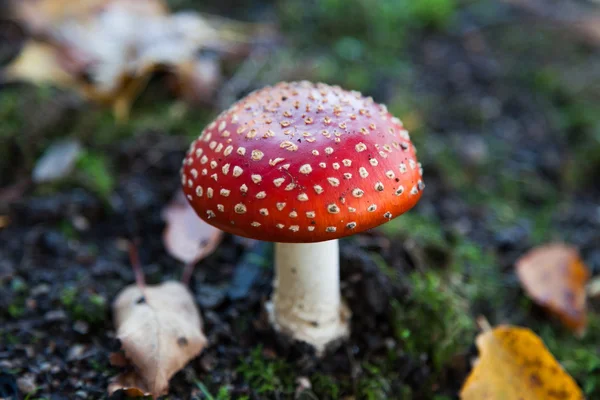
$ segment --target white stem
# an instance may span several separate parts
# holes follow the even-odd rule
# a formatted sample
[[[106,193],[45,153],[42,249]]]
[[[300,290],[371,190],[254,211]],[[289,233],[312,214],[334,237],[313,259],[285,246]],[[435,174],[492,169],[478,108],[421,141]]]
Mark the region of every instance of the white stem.
[[[350,312],[341,300],[339,268],[339,248],[338,239],[324,242],[305,244],[275,243],[275,276],[272,303],[268,305],[271,321],[276,329],[296,339],[311,343],[320,354],[329,343],[348,336]]]

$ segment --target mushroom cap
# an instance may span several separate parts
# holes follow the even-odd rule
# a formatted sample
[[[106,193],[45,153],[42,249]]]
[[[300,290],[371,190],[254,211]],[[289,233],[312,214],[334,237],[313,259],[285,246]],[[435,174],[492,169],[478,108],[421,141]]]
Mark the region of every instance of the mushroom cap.
[[[416,158],[416,151],[401,121],[390,114],[385,107],[358,93],[344,90],[339,87],[307,82],[291,82],[263,88],[250,94],[219,115],[192,144],[184,160],[181,175],[184,192],[191,205],[202,219],[222,230],[236,235],[267,241],[294,243],[307,243],[336,239],[376,227],[406,212],[418,202],[423,191],[422,169]]]

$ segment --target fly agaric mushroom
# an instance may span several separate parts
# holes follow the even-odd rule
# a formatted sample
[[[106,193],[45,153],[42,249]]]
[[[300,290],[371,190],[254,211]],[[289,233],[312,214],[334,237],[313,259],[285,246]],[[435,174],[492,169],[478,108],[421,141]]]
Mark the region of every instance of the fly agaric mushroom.
[[[339,282],[339,260],[338,239],[379,226],[411,209],[419,201],[423,187],[421,166],[416,159],[416,151],[401,121],[390,114],[385,107],[358,93],[344,90],[339,87],[305,82],[282,83],[253,92],[217,117],[192,144],[184,160],[181,176],[184,193],[201,218],[220,229],[235,235],[275,242],[275,270],[274,292],[268,309],[271,322],[275,329],[314,346],[319,354],[331,343],[348,335],[350,313],[341,298]]]

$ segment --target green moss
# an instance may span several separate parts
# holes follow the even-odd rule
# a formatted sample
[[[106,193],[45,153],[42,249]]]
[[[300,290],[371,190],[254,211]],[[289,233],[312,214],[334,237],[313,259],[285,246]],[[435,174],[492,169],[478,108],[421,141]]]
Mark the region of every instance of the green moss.
[[[360,398],[367,400],[384,400],[389,398],[391,394],[391,386],[389,381],[384,376],[378,368],[374,366],[366,364],[363,367],[365,374],[359,381],[358,386],[358,394]]]
[[[409,12],[416,24],[423,27],[435,30],[444,30],[449,26],[455,14],[457,7],[455,0],[420,0],[409,2]]]
[[[16,319],[24,315],[26,311],[24,304],[24,301],[21,299],[15,299],[8,307],[7,309],[8,313],[12,318]]]
[[[476,313],[485,312],[487,318],[493,322],[509,316],[504,315],[507,291],[509,284],[506,277],[499,268],[495,254],[492,250],[483,248],[477,243],[463,239],[460,239],[453,249],[451,272],[452,284],[463,297],[467,299]],[[513,281],[512,288],[516,290]]]
[[[75,302],[75,301],[77,294],[77,289],[74,287],[70,286],[65,288],[61,291],[60,297],[61,301],[61,303],[67,308],[68,308],[72,307]]]
[[[15,137],[21,132],[24,125],[24,120],[19,107],[19,100],[22,95],[18,87],[8,87],[6,88],[2,88],[2,96],[0,96],[0,121],[2,121],[2,129],[0,129],[0,139],[6,139]]]
[[[173,102],[172,100],[159,97],[150,99],[150,95],[142,94],[139,100],[133,105],[131,117],[126,121],[121,123],[116,122],[110,109],[98,108],[86,112],[86,118],[74,128],[76,136],[85,138],[92,148],[108,146],[121,139],[127,138],[143,132],[154,131],[161,131],[168,134],[184,135],[191,138],[197,137],[213,115],[213,111],[205,108],[196,108],[192,109],[181,103]]]
[[[16,293],[23,293],[27,292],[28,288],[28,286],[25,280],[20,277],[17,276],[12,279],[10,284],[11,286],[11,290]]]
[[[101,295],[85,291],[81,291],[72,286],[62,289],[60,296],[61,302],[71,317],[72,319],[85,321],[92,324],[100,323],[105,320],[108,307],[106,299]]]
[[[275,359],[271,360],[264,357],[262,346],[258,346],[252,350],[248,357],[244,359],[238,369],[244,380],[255,393],[262,396],[276,396],[289,395],[294,392],[294,379],[293,368],[282,359]]]
[[[6,343],[8,345],[15,345],[20,343],[21,339],[17,336],[8,332],[0,332],[0,338],[2,339],[2,343]],[[16,371],[19,372],[21,371]]]
[[[229,392],[229,388],[225,386],[219,388],[217,393],[214,397],[202,381],[197,381],[195,385],[199,388],[203,395],[207,400],[230,400],[231,398]]]
[[[59,224],[58,228],[60,232],[65,238],[70,239],[74,239],[78,237],[77,232],[75,228],[70,220],[62,220]]]
[[[555,357],[564,367],[578,382],[588,398],[593,399],[600,398],[600,349],[597,347],[600,342],[600,316],[590,312],[587,333],[584,337],[580,339],[576,337],[569,331],[565,329],[558,329],[555,324],[545,323],[536,330],[550,351]]]
[[[24,400],[28,400],[45,399],[47,398],[39,398],[33,397],[38,390],[37,388],[32,392],[27,394],[24,398]]]
[[[332,400],[339,399],[340,393],[340,389],[334,378],[328,375],[317,373],[311,376],[310,379],[312,386],[313,391],[319,396],[319,399],[326,400]]]
[[[444,231],[439,220],[432,217],[422,215],[415,212],[410,212],[402,215],[385,224],[381,225],[379,229],[388,235],[392,236],[409,237],[414,240],[421,243],[446,248],[448,243],[444,235]]]
[[[395,336],[402,344],[405,351],[418,357],[422,354],[427,354],[432,361],[435,368],[439,370],[455,355],[465,350],[473,340],[475,329],[474,322],[470,315],[467,302],[453,286],[443,281],[439,274],[431,271],[424,274],[414,273],[410,278],[412,290],[410,296],[405,303],[400,303],[397,299],[392,301],[394,329]]]
[[[320,44],[322,52],[327,55],[318,63],[315,79],[338,84],[350,89],[369,91],[376,89],[378,81],[373,77],[392,75],[397,78],[403,74],[408,64],[405,56],[406,38],[411,30],[423,28],[440,29],[448,25],[454,13],[454,2],[450,0],[427,0],[425,6],[421,6],[410,0],[382,0],[371,2],[360,0],[327,0],[317,1],[289,0],[278,4],[279,17],[287,34],[294,42],[294,47],[313,52],[319,48],[316,43]],[[299,63],[306,59],[306,51],[299,58]]]
[[[24,315],[26,311],[25,303],[28,291],[28,287],[26,282],[21,278],[17,276],[13,278],[10,282],[10,288],[14,295],[12,298],[11,302],[6,309],[6,313],[12,318],[16,319]],[[0,314],[2,313],[0,310]]]
[[[371,400],[404,399],[408,400],[412,398],[412,391],[410,387],[401,383],[401,380],[396,369],[392,369],[390,365],[377,366],[371,363],[363,363],[361,366],[362,373],[358,378],[356,385],[356,397],[360,399]]]
[[[406,0],[381,0],[370,2],[359,0],[324,0],[313,2],[309,2],[298,0],[289,0],[280,4],[280,18],[285,22],[283,26],[291,33],[303,34],[310,37],[318,37],[328,41],[344,36],[364,37],[371,47],[385,48],[389,50],[397,50],[402,48],[408,30],[412,28],[424,28],[442,29],[448,26],[456,11],[456,3],[452,0],[425,0],[417,2]],[[310,39],[306,36],[304,40]]]
[[[91,151],[85,151],[79,158],[76,167],[78,179],[83,186],[92,190],[103,198],[107,199],[114,189],[115,185],[115,179],[109,167],[109,163],[106,157],[100,153]]]

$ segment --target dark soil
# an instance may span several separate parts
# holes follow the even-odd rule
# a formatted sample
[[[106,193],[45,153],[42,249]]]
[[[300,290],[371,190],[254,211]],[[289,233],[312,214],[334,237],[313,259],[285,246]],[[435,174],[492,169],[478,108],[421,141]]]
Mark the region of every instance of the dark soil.
[[[389,56],[391,65],[373,70],[365,59],[350,61],[334,57],[339,73],[332,82],[352,86],[351,67],[370,77],[363,91],[388,104],[412,129],[427,185],[418,207],[387,227],[341,241],[342,289],[353,312],[351,339],[320,360],[305,345],[279,340],[267,325],[262,309],[272,290],[272,246],[227,235],[218,250],[198,264],[191,287],[202,313],[210,346],[171,381],[169,399],[207,398],[204,388],[216,399],[354,398],[359,399],[455,399],[477,353],[474,343],[477,317],[483,315],[493,324],[508,323],[534,328],[591,398],[600,397],[600,352],[593,332],[600,327],[593,301],[588,339],[578,340],[524,297],[512,269],[516,259],[534,245],[558,240],[576,244],[593,275],[600,275],[600,109],[597,105],[597,80],[573,92],[572,66],[600,66],[598,49],[540,23],[530,27],[531,17],[487,1],[488,9],[465,2],[455,9],[449,29],[424,26],[408,29],[405,49]],[[178,171],[188,143],[209,119],[151,128],[138,121],[154,112],[143,98],[123,134],[99,138],[107,129],[94,126],[102,112],[60,91],[48,98],[25,85],[0,88],[17,104],[0,112],[0,138],[6,143],[0,164],[0,331],[0,397],[39,399],[105,399],[109,379],[120,371],[110,366],[108,355],[117,350],[110,306],[118,291],[134,281],[127,251],[128,240],[136,240],[148,284],[179,278],[183,267],[163,248],[161,211],[179,187]],[[54,137],[80,136],[88,149],[105,156],[115,185],[103,193],[80,178],[41,188],[31,184],[28,177],[36,159]],[[328,50],[316,45],[305,49],[297,29],[286,26],[287,6],[245,3],[254,19],[281,18],[289,43],[281,44],[293,61],[309,64],[328,56]],[[254,79],[244,91],[283,79],[327,80],[324,72],[293,69],[274,55],[272,69],[281,73]],[[145,97],[157,96],[167,109],[173,101],[150,89]],[[18,43],[20,34],[10,31],[5,37]],[[0,45],[2,56],[12,51]],[[213,8],[227,14],[227,6]],[[289,50],[295,43],[301,54]],[[243,17],[239,9],[229,15]],[[302,391],[308,381],[312,389]]]

